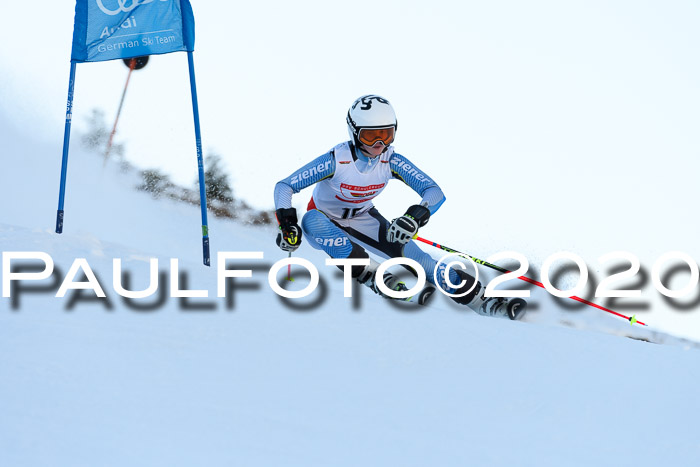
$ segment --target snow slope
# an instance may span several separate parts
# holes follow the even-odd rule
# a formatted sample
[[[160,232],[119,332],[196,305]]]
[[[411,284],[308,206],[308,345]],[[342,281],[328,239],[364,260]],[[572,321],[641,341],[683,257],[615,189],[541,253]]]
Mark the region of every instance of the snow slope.
[[[100,159],[75,149],[71,154],[64,235],[52,233],[60,163],[55,142],[15,142],[5,137],[5,154],[13,156],[11,171],[0,172],[0,243],[5,251],[46,251],[64,275],[75,258],[86,257],[107,293],[111,308],[81,291],[70,309],[71,293],[61,300],[48,293],[21,292],[17,310],[10,299],[0,298],[0,466],[306,465],[694,465],[700,458],[697,387],[700,354],[692,343],[627,324],[594,310],[572,313],[558,310],[555,301],[535,290],[532,297],[538,308],[523,322],[483,318],[440,297],[428,308],[404,309],[359,289],[359,304],[343,297],[340,275],[323,265],[324,257],[307,246],[298,253],[318,265],[328,291],[318,304],[302,311],[284,304],[265,284],[268,266],[284,256],[274,245],[274,230],[211,220],[212,248],[216,251],[263,251],[265,256],[251,279],[238,279],[232,305],[216,296],[216,268],[201,267],[198,209],[153,199],[132,189],[133,176],[102,169]],[[137,289],[146,286],[147,258],[158,257],[161,270],[167,273],[169,257],[178,258],[190,289],[208,289],[209,299],[170,300],[150,311],[130,309],[112,290],[112,258],[121,258]],[[634,337],[679,345],[657,345],[614,335],[634,333]],[[296,269],[294,287],[303,287],[304,279]],[[55,278],[41,283],[55,291]]]

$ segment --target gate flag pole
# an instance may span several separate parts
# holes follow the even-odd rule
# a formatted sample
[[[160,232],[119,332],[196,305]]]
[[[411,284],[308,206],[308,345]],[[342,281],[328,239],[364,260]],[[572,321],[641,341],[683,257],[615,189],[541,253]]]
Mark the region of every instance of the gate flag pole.
[[[61,174],[58,206],[55,231],[59,234],[63,232],[64,205],[69,147],[71,126],[74,89],[76,66],[76,62],[71,60],[69,83],[67,101],[66,115],[63,146]]]
[[[76,0],[69,84],[58,209],[56,221],[56,233],[62,233],[64,221],[64,205],[71,120],[72,114],[76,63],[107,61],[119,59],[123,60],[182,51],[188,52],[189,71],[194,115],[202,217],[203,251],[204,264],[210,267],[210,257],[205,182],[198,108],[192,55],[195,40],[193,11],[189,0],[152,0],[107,2],[91,0]]]
[[[194,64],[192,51],[187,51],[188,59],[190,82],[194,122],[199,182],[202,228],[203,262],[205,266],[210,266],[210,252],[208,231],[207,208],[207,202],[205,184],[200,126]]]

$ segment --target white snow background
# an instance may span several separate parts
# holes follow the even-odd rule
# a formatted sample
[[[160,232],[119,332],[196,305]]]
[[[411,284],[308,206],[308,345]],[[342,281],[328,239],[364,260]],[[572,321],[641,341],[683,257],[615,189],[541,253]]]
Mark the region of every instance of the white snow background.
[[[75,149],[71,155],[65,234],[52,233],[59,162],[56,153],[58,142],[30,138],[2,127],[3,156],[13,169],[0,172],[0,241],[3,251],[46,251],[64,275],[75,258],[84,257],[97,274],[112,306],[79,299],[69,310],[70,291],[65,299],[53,298],[60,277],[40,282],[54,292],[20,293],[19,309],[12,310],[10,298],[0,301],[0,466],[274,465],[691,465],[699,459],[697,373],[700,354],[693,343],[629,324],[597,310],[563,311],[545,292],[533,291],[532,301],[539,303],[523,323],[482,317],[441,297],[422,310],[400,309],[360,288],[360,307],[342,297],[342,280],[324,265],[324,256],[305,245],[298,253],[318,266],[329,289],[321,304],[301,312],[284,305],[266,284],[266,269],[236,283],[258,288],[235,289],[233,309],[216,297],[216,268],[202,267],[198,208],[154,199],[131,188],[139,179],[102,166],[101,157]],[[190,288],[209,290],[210,299],[190,299],[187,310],[174,298],[150,312],[130,310],[112,289],[112,258],[122,258],[124,270],[133,274],[133,289],[145,289],[149,257],[159,258],[161,270],[168,272],[168,258],[178,257]],[[266,266],[284,256],[273,243],[275,229],[249,227],[212,219],[213,257],[217,251],[264,251]],[[620,337],[625,335],[673,345],[661,345]],[[294,287],[306,285],[300,274]],[[194,303],[210,309],[191,310]],[[93,292],[79,291],[85,300]]]

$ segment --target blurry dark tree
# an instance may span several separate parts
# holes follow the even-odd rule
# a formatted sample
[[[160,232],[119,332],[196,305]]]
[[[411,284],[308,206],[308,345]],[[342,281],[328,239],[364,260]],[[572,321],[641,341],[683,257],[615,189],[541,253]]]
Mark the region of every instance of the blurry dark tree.
[[[234,197],[230,182],[229,175],[224,166],[221,157],[215,153],[211,153],[204,158],[205,178],[205,182],[207,199],[218,201],[225,204],[229,204],[234,201]],[[197,179],[197,188],[199,188],[199,183]]]
[[[137,185],[137,189],[151,193],[154,197],[158,197],[172,190],[175,186],[170,180],[169,176],[157,169],[148,169],[141,172],[142,181],[141,185]]]
[[[82,144],[89,149],[104,155],[106,150],[111,130],[105,121],[105,115],[103,111],[98,109],[92,109],[90,116],[87,119],[88,130],[82,137]],[[116,156],[120,160],[124,155],[124,144],[113,142],[110,152],[110,156]]]

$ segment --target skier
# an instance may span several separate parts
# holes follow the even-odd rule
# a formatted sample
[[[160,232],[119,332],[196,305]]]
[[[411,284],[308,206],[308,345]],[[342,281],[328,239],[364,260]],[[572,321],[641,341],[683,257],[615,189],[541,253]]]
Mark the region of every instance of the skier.
[[[337,145],[328,152],[313,160],[276,184],[274,192],[276,215],[280,231],[275,242],[285,252],[293,252],[301,245],[303,234],[307,237],[313,247],[324,251],[332,258],[370,258],[370,264],[366,266],[352,266],[352,277],[378,294],[387,298],[377,287],[376,271],[379,264],[368,255],[367,250],[385,258],[406,257],[417,261],[425,271],[428,282],[452,294],[462,294],[472,288],[466,295],[451,298],[458,303],[467,305],[479,314],[491,316],[506,316],[513,320],[521,317],[526,307],[525,300],[485,297],[485,287],[462,269],[450,269],[449,276],[452,287],[445,279],[445,264],[438,265],[437,284],[434,278],[437,261],[418,247],[413,238],[445,201],[445,196],[439,186],[405,157],[394,151],[393,143],[397,128],[397,121],[393,107],[387,99],[377,95],[366,95],[357,99],[349,109],[346,118],[350,140]],[[421,203],[410,206],[404,215],[388,222],[373,205],[372,200],[381,193],[391,178],[400,179],[422,197]],[[295,208],[291,207],[292,195],[311,185],[316,185],[300,226]],[[383,277],[385,285],[391,290],[402,291],[408,288],[393,274],[387,271]],[[421,295],[420,302],[424,301],[435,288],[429,285]]]

